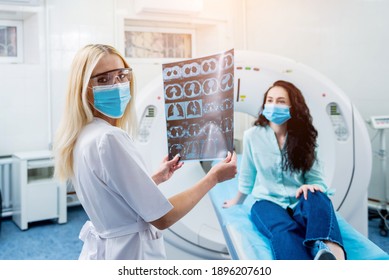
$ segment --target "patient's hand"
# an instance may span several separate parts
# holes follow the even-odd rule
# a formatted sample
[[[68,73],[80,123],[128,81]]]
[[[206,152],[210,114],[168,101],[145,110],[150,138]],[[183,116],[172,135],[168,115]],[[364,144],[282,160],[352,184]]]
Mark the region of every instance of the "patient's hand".
[[[237,204],[238,203],[236,199],[237,198],[233,198],[233,199],[228,200],[223,203],[222,207],[224,208],[228,208]]]
[[[297,189],[296,194],[296,198],[298,198],[302,195],[303,195],[305,200],[307,200],[308,195],[308,191],[313,192],[318,191],[323,192],[321,188],[319,186],[313,185],[302,185],[301,187]]]
[[[222,207],[224,208],[228,208],[235,205],[243,203],[247,196],[247,195],[242,193],[239,191],[238,191],[236,196],[233,198],[229,200],[227,200],[223,203]]]

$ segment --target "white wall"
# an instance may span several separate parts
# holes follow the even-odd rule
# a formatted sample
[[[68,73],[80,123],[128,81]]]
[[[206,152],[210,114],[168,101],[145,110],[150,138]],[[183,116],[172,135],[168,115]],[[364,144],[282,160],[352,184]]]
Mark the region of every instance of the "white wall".
[[[44,12],[42,7],[25,7],[0,5],[0,19],[17,20],[23,22],[23,39],[24,45],[29,47],[23,54],[23,62],[14,64],[4,63],[0,63],[0,156],[12,154],[14,152],[20,152],[32,149],[43,149],[47,148],[48,136],[49,133],[48,128],[49,120],[47,114],[48,102],[45,78],[46,67],[44,28]]]
[[[6,5],[0,5],[0,19],[7,17],[11,19],[22,20],[24,28],[24,59],[22,63],[16,64],[0,64],[1,87],[0,92],[0,156],[10,155],[17,152],[46,149],[51,147],[53,135],[58,125],[64,105],[66,84],[70,64],[76,51],[82,46],[89,43],[99,43],[114,44],[114,18],[113,14],[114,1],[93,1],[89,0],[79,1],[41,0],[36,6]]]
[[[64,104],[70,65],[76,52],[82,47],[87,44],[98,43],[114,45],[115,41],[114,22],[114,1],[98,0],[82,0],[84,1],[70,0],[65,1],[57,0],[47,0],[47,13],[48,29],[50,77],[49,76],[50,90],[52,98],[52,127],[50,128],[53,137],[62,116]]]
[[[203,0],[203,9],[199,12],[191,14],[181,14],[173,12],[171,14],[155,13],[145,13],[147,12],[136,13],[135,6],[137,0],[116,0],[116,11],[117,41],[117,45],[120,50],[124,50],[124,40],[123,21],[128,20],[135,26],[142,26],[142,22],[152,21],[152,27],[159,28],[173,27],[180,28],[189,28],[195,30],[194,56],[200,56],[214,54],[232,48],[237,47],[235,43],[240,41],[234,38],[239,36],[242,27],[240,15],[237,11],[242,11],[242,5],[240,0]],[[171,62],[171,60],[156,59],[152,61],[144,61],[129,58],[128,60],[131,66],[135,71],[137,79],[138,89],[140,89],[147,84],[149,80],[158,75],[160,75],[163,63]],[[177,0],[178,4],[189,0]]]
[[[253,50],[272,53],[290,58],[305,64],[319,71],[333,81],[346,93],[362,115],[365,120],[372,115],[389,115],[389,85],[386,81],[389,70],[389,37],[388,33],[389,19],[389,1],[385,0],[271,0],[247,0],[247,48]],[[379,171],[376,157],[369,192],[369,197],[382,198],[382,191]],[[378,137],[373,143],[373,149],[378,150]],[[368,127],[369,132],[372,137],[375,132]],[[387,144],[389,148],[389,134],[388,132]]]

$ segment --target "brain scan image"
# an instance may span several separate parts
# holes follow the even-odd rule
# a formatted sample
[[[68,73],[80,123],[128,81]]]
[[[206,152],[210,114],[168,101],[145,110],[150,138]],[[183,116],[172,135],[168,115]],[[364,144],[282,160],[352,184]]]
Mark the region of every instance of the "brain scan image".
[[[221,77],[220,86],[221,90],[224,92],[229,90],[233,88],[234,83],[234,79],[232,74],[231,73],[227,73]]]
[[[195,100],[187,103],[187,108],[186,110],[187,114],[187,118],[197,117],[201,117],[202,115],[201,101],[203,100]]]
[[[206,79],[203,83],[203,91],[205,94],[206,95],[212,95],[218,92],[218,83],[216,79],[214,78],[209,78],[211,79]]]
[[[185,148],[183,144],[174,144],[170,146],[169,150],[169,154],[173,157],[178,154],[183,155],[185,154]]]
[[[203,105],[203,112],[204,114],[213,113],[219,111],[219,106],[217,102],[210,102]]]
[[[224,118],[221,122],[221,128],[223,132],[231,132],[233,129],[233,122],[232,118],[228,117],[226,118]]]
[[[166,80],[177,79],[181,77],[181,68],[178,66],[174,66],[172,67],[168,67],[163,69],[163,79]]]
[[[184,109],[182,105],[182,103],[171,103],[173,104],[169,104],[165,105],[169,107],[167,107],[167,119],[169,120],[184,119],[185,117]]]
[[[222,58],[222,61],[221,68],[225,70],[226,69],[228,69],[232,67],[234,63],[233,56],[232,54],[228,53]]]
[[[183,96],[183,92],[182,87],[178,84],[173,84],[171,85],[167,85],[165,88],[165,98],[168,100],[172,100],[181,99]]]
[[[188,81],[190,82],[186,82],[183,87],[184,89],[184,93],[187,98],[192,98],[199,97],[201,94],[201,84],[197,81]]]
[[[187,64],[185,64],[182,68],[182,77],[184,77],[184,78],[196,76],[200,74],[200,65],[198,63],[194,62],[193,63]]]
[[[224,99],[221,104],[220,107],[221,110],[223,111],[228,110],[233,108],[233,100],[230,98],[226,98],[228,99]]]
[[[176,138],[181,138],[185,136],[186,132],[183,126],[173,126],[168,129],[168,137],[173,139]]]
[[[195,123],[194,124],[190,124],[187,129],[187,135],[192,138],[199,136],[201,133],[201,128],[199,124]]]
[[[208,74],[215,73],[217,70],[217,64],[218,66],[216,59],[212,58],[211,59],[205,60],[201,63],[201,73],[205,75]]]

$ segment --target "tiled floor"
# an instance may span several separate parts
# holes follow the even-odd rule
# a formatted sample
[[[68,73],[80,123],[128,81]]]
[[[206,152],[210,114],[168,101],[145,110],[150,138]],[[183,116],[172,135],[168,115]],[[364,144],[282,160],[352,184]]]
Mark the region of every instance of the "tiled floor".
[[[82,247],[82,243],[78,238],[79,231],[87,219],[86,214],[80,206],[69,207],[68,212],[68,222],[64,224],[58,224],[53,221],[38,222],[29,224],[29,229],[25,231],[21,231],[12,221],[10,218],[4,219],[1,225],[0,246],[0,259],[7,260],[73,260],[77,259]],[[389,237],[380,236],[379,219],[373,219],[369,221],[369,239],[371,240],[385,251],[389,253]]]

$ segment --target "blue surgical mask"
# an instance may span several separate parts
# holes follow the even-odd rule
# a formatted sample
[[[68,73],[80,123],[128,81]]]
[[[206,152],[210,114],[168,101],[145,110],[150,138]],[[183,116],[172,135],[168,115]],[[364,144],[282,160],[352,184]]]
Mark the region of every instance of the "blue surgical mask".
[[[93,86],[94,105],[95,109],[107,116],[111,118],[119,118],[123,116],[125,110],[127,105],[131,99],[130,89],[128,81],[124,83],[118,83],[113,85],[103,86]]]
[[[265,117],[268,120],[278,125],[280,125],[291,119],[289,106],[284,105],[270,104],[265,104],[264,109],[262,113]]]

